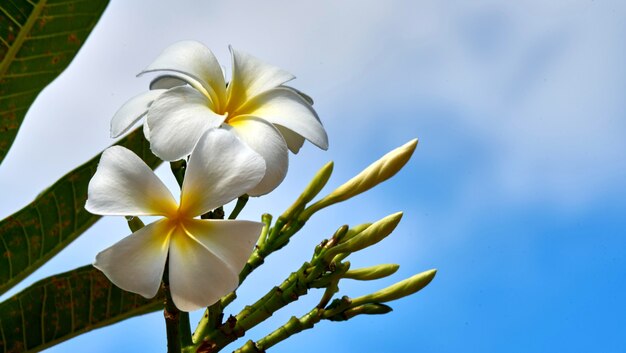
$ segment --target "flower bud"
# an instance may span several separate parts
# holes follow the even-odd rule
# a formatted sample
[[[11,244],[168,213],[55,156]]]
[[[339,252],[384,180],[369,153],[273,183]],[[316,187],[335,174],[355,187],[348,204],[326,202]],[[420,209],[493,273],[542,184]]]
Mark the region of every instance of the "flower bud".
[[[373,280],[383,278],[391,275],[397,271],[400,265],[394,264],[381,264],[379,265],[347,271],[342,277],[357,280]]]
[[[368,303],[380,303],[392,301],[415,293],[423,288],[431,282],[436,273],[436,269],[432,269],[418,274],[371,294],[356,298],[352,300],[352,306],[354,307]]]
[[[351,319],[355,316],[363,314],[370,315],[376,315],[385,314],[390,312],[394,309],[384,304],[374,303],[367,304],[361,305],[360,306],[349,309],[343,312],[328,318],[331,321],[343,321]]]
[[[363,231],[372,225],[372,223],[364,223],[350,228],[343,238],[341,242],[346,242],[362,232]],[[351,253],[343,253],[336,256],[335,257],[332,261],[333,262],[338,263],[344,260]]]
[[[329,256],[333,256],[340,253],[353,253],[377,243],[387,236],[396,228],[402,217],[403,213],[401,212],[397,212],[382,219],[374,223],[370,226],[350,239],[334,247],[329,250]]]
[[[404,145],[393,150],[369,166],[360,173],[342,185],[325,197],[309,207],[302,214],[300,218],[306,220],[314,213],[321,209],[333,204],[343,201],[366,191],[396,174],[408,161],[412,155],[418,143],[418,139],[413,139]]]
[[[319,170],[297,199],[281,216],[285,219],[289,219],[294,213],[303,208],[317,195],[326,184],[332,174],[334,163],[331,161],[326,164],[321,168]]]

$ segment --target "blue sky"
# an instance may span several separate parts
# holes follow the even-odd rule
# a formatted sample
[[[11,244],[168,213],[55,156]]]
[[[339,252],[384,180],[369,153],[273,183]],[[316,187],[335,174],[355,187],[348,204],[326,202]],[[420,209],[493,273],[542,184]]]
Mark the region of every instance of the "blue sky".
[[[370,283],[346,282],[340,293],[356,297],[429,268],[439,268],[437,278],[419,294],[391,303],[395,311],[385,316],[357,318],[347,323],[324,323],[273,348],[277,352],[390,352],[625,352],[626,308],[620,301],[626,294],[626,223],[625,102],[622,96],[626,85],[625,5],[618,1],[387,1],[320,1],[305,3],[235,1],[231,2],[129,2],[113,0],[100,22],[69,69],[42,93],[30,111],[12,149],[0,169],[0,185],[4,193],[0,216],[8,215],[22,207],[57,178],[109,145],[108,126],[111,115],[130,97],[146,89],[150,77],[134,78],[167,45],[183,39],[197,39],[211,48],[229,72],[228,44],[295,73],[294,86],[310,94],[329,135],[330,147],[326,153],[309,145],[290,160],[290,171],[284,183],[271,195],[251,201],[242,218],[257,219],[263,211],[279,215],[325,161],[335,160],[335,172],[328,186],[337,186],[383,154],[417,136],[421,140],[412,160],[395,178],[364,195],[319,213],[288,247],[273,257],[241,287],[234,311],[278,283],[310,256],[312,247],[342,224],[352,225],[375,220],[400,210],[406,213],[399,227],[387,240],[351,259],[354,267],[393,262],[402,266],[392,278]],[[86,334],[49,351],[165,351],[164,329],[161,314],[151,314]],[[28,279],[22,287],[46,276],[92,262],[97,252],[128,234],[122,218],[106,218]],[[310,297],[275,314],[270,321],[249,333],[256,340],[294,315],[306,313],[320,293],[313,292]]]

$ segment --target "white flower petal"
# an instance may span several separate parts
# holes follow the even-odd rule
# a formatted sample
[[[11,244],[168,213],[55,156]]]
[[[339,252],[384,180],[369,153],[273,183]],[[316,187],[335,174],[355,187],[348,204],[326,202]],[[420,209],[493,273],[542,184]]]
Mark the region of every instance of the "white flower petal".
[[[151,90],[160,89],[168,89],[173,88],[179,86],[183,86],[189,83],[189,80],[193,79],[182,74],[170,74],[166,75],[159,76],[154,79],[150,82],[149,87]]]
[[[230,47],[232,58],[232,77],[227,89],[228,103],[229,108],[233,110],[244,104],[247,100],[263,92],[276,87],[288,81],[292,80],[294,76],[288,72],[277,67],[268,64],[246,53],[234,49]]]
[[[146,119],[143,124],[143,131],[145,139],[149,142],[150,140],[150,132],[148,124]]]
[[[326,150],[328,147],[328,137],[315,111],[301,96],[289,89],[282,87],[278,87],[262,93],[253,98],[240,108],[241,114],[246,114],[259,117],[272,123],[283,126],[307,139],[320,148]]]
[[[187,40],[176,43],[166,48],[140,75],[147,72],[160,71],[172,71],[181,73],[192,78],[201,84],[204,89],[211,95],[211,99],[217,104],[225,99],[225,92],[226,86],[223,73],[217,60],[211,51],[204,45],[196,41]],[[188,82],[195,86],[195,82]]]
[[[211,129],[202,136],[191,154],[185,176],[181,193],[180,213],[186,215],[191,218],[205,213],[215,208],[223,205],[244,194],[257,185],[262,179],[265,173],[265,163],[262,157],[243,143],[233,134],[220,129]]]
[[[146,226],[98,254],[93,265],[100,270],[117,286],[127,291],[137,293],[147,298],[153,298],[159,289],[168,252],[169,242],[169,233],[173,230],[168,220],[160,220]]]
[[[151,103],[161,94],[166,91],[160,89],[158,90],[153,90],[142,93],[132,98],[122,105],[112,118],[111,123],[110,134],[113,139],[121,135],[130,129],[130,127],[145,115]]]
[[[177,203],[167,188],[148,166],[133,152],[121,146],[113,146],[103,152],[96,172],[88,184],[88,197],[85,207],[91,213],[102,215],[167,215],[177,212]]]
[[[167,161],[172,161],[180,159],[190,154],[201,135],[210,128],[219,126],[223,122],[225,117],[217,114],[209,108],[210,101],[201,93],[191,87],[184,86],[173,88],[160,95],[153,103],[148,111],[147,118],[150,132],[151,150],[159,157]]]
[[[301,91],[295,88],[290,86],[282,85],[281,87],[292,91],[302,97],[308,104],[312,106],[314,104],[314,100],[308,95]]]
[[[196,222],[185,222],[189,227],[186,232],[195,238],[192,238],[182,231],[178,231],[172,238],[169,259],[169,270],[170,290],[174,303],[180,310],[191,311],[208,306],[216,302],[223,296],[236,289],[239,283],[238,275],[241,268],[234,268],[232,263],[226,262],[233,258],[236,265],[240,264],[245,254],[240,253],[243,247],[248,256],[252,251],[253,244],[248,248],[251,236],[248,227],[236,226],[232,227],[233,233],[224,241],[224,232],[217,232],[213,234],[214,229],[221,230],[221,227],[201,226],[195,225]],[[198,239],[206,240],[214,237],[213,243],[221,244],[224,246],[215,250],[206,248]],[[247,231],[241,235],[234,233],[243,229]],[[224,242],[233,242],[229,245],[223,245]]]
[[[252,196],[259,196],[268,193],[277,187],[282,181],[286,175],[288,167],[288,150],[286,142],[278,130],[271,124],[259,118],[250,116],[240,116],[228,122],[228,123],[237,136],[256,152],[262,156],[265,161],[266,167],[265,176],[257,186],[247,192]],[[229,126],[224,126],[227,130]]]
[[[199,242],[231,268],[235,272],[239,274],[243,268],[251,254],[258,239],[263,227],[263,223],[243,220],[205,220],[193,219],[185,224],[190,234]]]
[[[278,125],[274,125],[283,137],[289,149],[292,153],[297,154],[304,143],[305,139],[298,134],[282,126]]]

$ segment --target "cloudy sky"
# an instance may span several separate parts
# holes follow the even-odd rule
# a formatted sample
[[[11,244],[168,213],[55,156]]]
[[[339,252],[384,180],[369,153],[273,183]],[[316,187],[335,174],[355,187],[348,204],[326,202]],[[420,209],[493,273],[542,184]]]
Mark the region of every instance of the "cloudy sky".
[[[353,267],[396,262],[402,267],[392,278],[373,283],[345,283],[340,293],[356,297],[429,268],[439,268],[437,278],[419,294],[393,303],[394,312],[381,317],[360,317],[346,323],[324,323],[275,347],[275,352],[401,352],[621,352],[626,350],[626,308],[621,301],[626,295],[625,219],[626,201],[626,101],[622,98],[626,83],[626,5],[619,1],[385,1],[322,1],[308,2],[266,1],[112,1],[72,65],[41,94],[29,112],[12,149],[0,168],[0,218],[20,209],[56,179],[109,145],[109,119],[124,101],[146,89],[151,77],[134,77],[167,46],[179,40],[195,39],[208,45],[230,72],[228,44],[296,74],[294,86],[315,98],[315,106],[329,134],[330,148],[326,153],[309,144],[290,160],[290,174],[273,194],[251,201],[242,218],[258,219],[263,212],[279,214],[287,207],[317,169],[330,160],[335,160],[335,172],[328,187],[337,186],[389,150],[417,136],[421,140],[413,159],[396,177],[371,192],[319,213],[292,243],[243,284],[233,312],[278,283],[310,256],[312,247],[342,224],[352,225],[376,220],[402,209],[406,215],[395,233],[378,246],[352,258]],[[55,351],[165,351],[164,327],[160,312],[86,334],[50,350]],[[25,280],[20,288],[48,275],[93,262],[95,254],[128,234],[123,218],[105,218],[43,268]],[[320,293],[312,292],[310,297],[277,313],[271,320],[248,334],[256,340],[294,316],[302,315],[314,304]],[[165,169],[158,173],[172,181]]]

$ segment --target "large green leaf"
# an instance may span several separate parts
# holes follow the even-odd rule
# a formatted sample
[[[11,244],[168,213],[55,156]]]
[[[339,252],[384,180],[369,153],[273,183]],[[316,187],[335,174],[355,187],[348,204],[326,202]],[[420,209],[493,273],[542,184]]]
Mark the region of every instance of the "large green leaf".
[[[27,111],[41,90],[59,75],[69,64],[80,48],[106,8],[109,0],[0,0],[0,162],[3,160],[12,144]]]
[[[100,156],[99,155],[64,176],[49,188],[43,192],[30,204],[0,222],[0,294],[5,292],[56,254],[97,221],[100,217],[87,212],[84,208],[87,197],[87,187],[90,179],[95,172]],[[139,128],[117,143],[132,150],[144,160],[151,167],[156,167],[161,161],[150,152],[149,142],[145,140],[142,129]]]
[[[163,299],[161,295],[151,299],[145,299],[139,295],[127,292],[111,284],[101,272],[91,266],[85,266],[75,270],[43,279],[0,304],[0,352],[6,353],[31,351],[35,352],[91,330],[118,322],[131,317],[158,310],[163,307]]]

